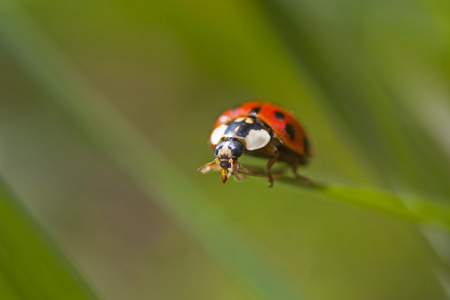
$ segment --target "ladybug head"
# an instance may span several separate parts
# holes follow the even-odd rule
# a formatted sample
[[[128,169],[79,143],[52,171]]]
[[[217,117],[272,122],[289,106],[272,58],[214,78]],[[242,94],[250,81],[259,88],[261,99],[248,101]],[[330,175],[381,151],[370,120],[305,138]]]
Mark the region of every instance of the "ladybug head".
[[[229,138],[222,141],[215,146],[214,154],[218,160],[219,164],[222,169],[221,173],[224,184],[230,176],[235,172],[237,159],[243,154],[244,149],[244,145],[238,140],[234,138]]]

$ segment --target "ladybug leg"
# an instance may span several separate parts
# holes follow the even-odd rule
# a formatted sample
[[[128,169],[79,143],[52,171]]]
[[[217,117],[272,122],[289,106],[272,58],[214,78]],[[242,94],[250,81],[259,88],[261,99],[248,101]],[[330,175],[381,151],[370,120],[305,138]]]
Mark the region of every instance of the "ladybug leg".
[[[202,173],[205,174],[211,171],[219,171],[222,169],[219,164],[218,165],[219,160],[217,157],[216,159],[204,165],[197,170]]]
[[[235,171],[233,175],[235,179],[240,180],[244,179],[246,175],[248,175],[247,169],[244,167],[238,162],[236,162],[236,164]]]
[[[257,170],[243,166],[244,165],[239,165],[239,167],[236,172],[236,174],[242,175],[245,176],[259,176],[264,177],[266,176],[265,173],[261,172],[261,170]]]
[[[297,173],[298,165],[299,165],[299,161],[297,157],[296,157],[293,162],[292,164],[292,168],[294,175],[298,181],[299,181],[307,185],[313,185],[313,183],[309,178],[302,176]]]
[[[273,185],[273,178],[270,172],[270,170],[271,168],[278,159],[279,157],[279,149],[272,145],[267,145],[269,146],[264,147],[268,154],[273,156],[268,162],[265,167],[265,173],[268,178],[269,187],[272,187]]]

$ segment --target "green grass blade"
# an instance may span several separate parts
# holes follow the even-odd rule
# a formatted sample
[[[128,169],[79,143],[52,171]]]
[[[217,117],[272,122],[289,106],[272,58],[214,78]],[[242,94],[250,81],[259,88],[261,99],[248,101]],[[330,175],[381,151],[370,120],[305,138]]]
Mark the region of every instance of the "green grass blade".
[[[420,199],[416,197],[400,196],[394,195],[390,193],[370,188],[357,188],[338,186],[328,186],[323,189],[325,195],[337,200],[367,209],[384,213],[396,217],[411,221],[443,228],[450,232],[450,206],[432,201]]]
[[[396,194],[390,192],[368,187],[357,187],[316,183],[311,186],[306,186],[294,178],[284,175],[283,169],[273,171],[277,182],[300,188],[305,192],[319,193],[325,197],[368,210],[408,221],[440,228],[450,232],[450,206],[444,202],[433,199],[424,199],[416,196]],[[252,170],[259,174],[263,174],[263,168],[253,167]]]
[[[50,300],[69,299],[97,299],[93,292],[60,252],[43,234],[38,225],[33,222],[28,214],[21,206],[0,178],[0,287],[2,299],[46,299]]]

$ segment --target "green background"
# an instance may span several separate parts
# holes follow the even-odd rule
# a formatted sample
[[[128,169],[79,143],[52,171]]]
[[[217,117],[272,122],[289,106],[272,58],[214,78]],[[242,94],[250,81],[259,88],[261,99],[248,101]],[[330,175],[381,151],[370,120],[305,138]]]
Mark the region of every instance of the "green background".
[[[101,299],[448,299],[450,295],[450,198],[450,5],[448,1],[357,1],[353,0],[289,1],[285,0],[233,1],[23,1],[6,0],[0,6],[0,172],[8,188],[2,188],[0,212],[0,287],[7,299],[91,299],[97,296]],[[308,130],[315,153],[310,165],[299,171],[325,187],[317,190],[282,180],[269,189],[265,179],[251,178],[222,185],[219,174],[201,175],[196,169],[214,158],[206,142],[214,121],[222,111],[243,101],[256,99],[268,100],[294,112]]]

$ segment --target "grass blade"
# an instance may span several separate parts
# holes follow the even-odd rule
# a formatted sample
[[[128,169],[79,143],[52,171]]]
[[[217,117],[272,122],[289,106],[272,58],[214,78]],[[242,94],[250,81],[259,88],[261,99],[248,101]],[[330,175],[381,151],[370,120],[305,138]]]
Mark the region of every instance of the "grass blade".
[[[70,264],[43,234],[38,225],[33,222],[27,213],[8,189],[0,177],[0,289],[2,293],[2,299],[97,299],[94,293]]]

